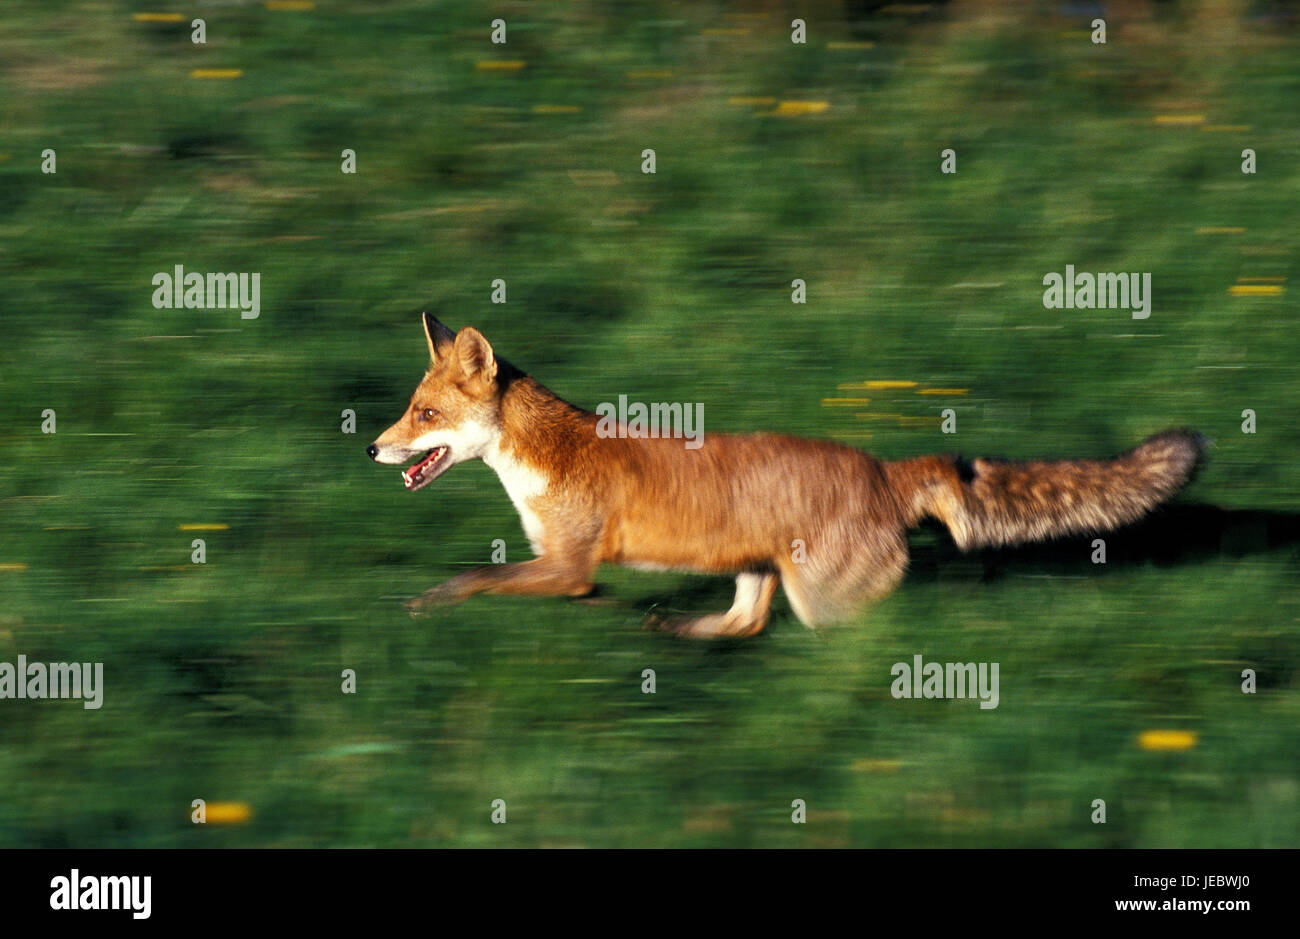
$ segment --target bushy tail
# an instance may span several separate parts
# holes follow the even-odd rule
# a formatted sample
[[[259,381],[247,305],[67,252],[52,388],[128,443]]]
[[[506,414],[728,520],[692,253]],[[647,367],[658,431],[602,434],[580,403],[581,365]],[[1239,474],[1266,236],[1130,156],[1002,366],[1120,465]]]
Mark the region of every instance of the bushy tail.
[[[886,472],[899,498],[909,527],[928,515],[946,524],[960,549],[1014,544],[1075,534],[1103,532],[1136,520],[1186,485],[1202,464],[1209,441],[1199,433],[1181,429],[1162,432],[1112,460],[1094,461],[1015,462],[989,459],[964,460],[955,456],[926,457],[886,464]]]

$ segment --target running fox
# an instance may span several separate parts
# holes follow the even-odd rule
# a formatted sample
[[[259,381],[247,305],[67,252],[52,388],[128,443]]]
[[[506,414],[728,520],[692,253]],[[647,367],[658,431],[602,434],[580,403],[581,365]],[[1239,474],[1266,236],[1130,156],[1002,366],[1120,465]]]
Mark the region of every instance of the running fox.
[[[906,532],[928,516],[944,524],[961,550],[1109,530],[1136,520],[1189,482],[1205,454],[1206,438],[1186,429],[1162,432],[1121,456],[1105,461],[1013,462],[942,455],[884,462],[837,443],[766,434],[738,436],[709,433],[698,449],[686,449],[680,439],[597,435],[599,417],[566,402],[501,358],[473,326],[455,333],[426,313],[422,317],[431,363],[402,417],[366,448],[371,459],[386,465],[416,460],[401,476],[408,491],[420,490],[457,463],[479,457],[496,471],[519,514],[536,558],[522,563],[486,565],[461,574],[407,603],[413,613],[432,603],[458,602],[478,593],[580,596],[590,593],[599,563],[734,575],[737,593],[729,611],[658,624],[679,635],[700,638],[750,636],[763,629],[779,581],[797,618],[811,628],[841,620],[898,586],[908,562]]]

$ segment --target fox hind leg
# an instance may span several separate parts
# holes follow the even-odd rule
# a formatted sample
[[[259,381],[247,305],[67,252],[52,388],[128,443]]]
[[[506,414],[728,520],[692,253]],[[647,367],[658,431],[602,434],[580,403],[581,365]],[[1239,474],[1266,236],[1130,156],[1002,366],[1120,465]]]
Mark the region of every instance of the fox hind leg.
[[[881,599],[893,591],[903,577],[907,564],[907,542],[901,531],[890,535],[877,529],[867,538],[856,537],[842,546],[833,546],[835,550],[820,551],[818,545],[810,542],[806,561],[783,560],[779,565],[781,584],[794,613],[805,626],[813,628],[845,621],[871,602]]]

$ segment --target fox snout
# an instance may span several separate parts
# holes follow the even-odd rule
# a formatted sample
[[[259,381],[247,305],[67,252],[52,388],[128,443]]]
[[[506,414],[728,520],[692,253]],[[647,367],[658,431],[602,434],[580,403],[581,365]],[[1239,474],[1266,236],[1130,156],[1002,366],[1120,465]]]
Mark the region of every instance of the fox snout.
[[[419,459],[402,473],[403,484],[408,491],[417,491],[427,485],[460,460],[451,454],[451,449],[448,445],[428,441],[427,436],[416,441],[422,445],[415,450],[405,444],[389,444],[383,442],[383,436],[366,448],[367,455],[376,463],[391,465],[401,464],[413,458]]]
[[[422,454],[427,451],[414,449],[404,443],[400,444],[385,443],[381,437],[366,447],[366,454],[374,462],[387,465],[395,465],[402,464],[407,460]]]

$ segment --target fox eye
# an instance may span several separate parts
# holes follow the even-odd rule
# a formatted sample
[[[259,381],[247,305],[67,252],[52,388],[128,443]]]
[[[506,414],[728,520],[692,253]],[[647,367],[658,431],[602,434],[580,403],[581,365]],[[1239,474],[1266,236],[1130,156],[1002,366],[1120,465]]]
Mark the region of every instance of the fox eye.
[[[426,421],[430,421],[431,420],[440,413],[436,409],[430,408],[425,408],[421,413],[421,418]]]

